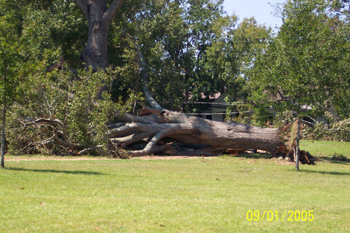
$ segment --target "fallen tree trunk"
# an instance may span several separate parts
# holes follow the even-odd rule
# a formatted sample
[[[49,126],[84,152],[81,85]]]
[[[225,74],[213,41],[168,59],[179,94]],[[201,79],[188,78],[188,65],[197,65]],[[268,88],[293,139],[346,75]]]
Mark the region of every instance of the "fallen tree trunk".
[[[135,156],[139,156],[151,154],[155,152],[170,149],[166,146],[159,147],[160,139],[169,138],[175,141],[193,145],[204,145],[208,146],[210,151],[223,151],[229,149],[244,151],[249,149],[262,150],[269,152],[276,155],[289,157],[292,161],[294,160],[293,153],[295,149],[295,124],[291,124],[282,128],[261,128],[234,122],[218,122],[191,116],[181,113],[165,110],[156,110],[145,108],[141,111],[141,116],[136,116],[125,114],[119,116],[120,119],[129,123],[121,125],[110,130],[109,135],[112,141],[122,148],[128,148],[129,145],[139,142],[142,140],[148,141],[146,145],[142,150],[130,150],[129,154]],[[305,153],[301,162],[310,164],[314,162],[311,156]]]
[[[110,135],[117,142],[119,137],[120,146],[124,147],[130,144],[145,138],[153,137],[142,151],[130,153],[145,154],[149,154],[153,146],[161,139],[167,137],[183,143],[194,144],[207,145],[218,150],[227,148],[243,150],[250,149],[258,149],[267,151],[273,153],[277,153],[281,145],[284,145],[283,140],[279,134],[279,129],[265,128],[260,128],[233,122],[227,123],[208,120],[196,117],[188,116],[186,114],[169,111],[168,110],[160,111],[146,109],[142,113],[146,117],[129,117],[130,123],[122,127],[111,130]],[[130,138],[124,138],[127,136],[133,136]],[[126,119],[124,115],[122,119]]]
[[[126,150],[129,156],[140,156],[158,153],[164,153],[169,150],[173,153],[177,153],[175,149],[170,146],[175,142],[178,142],[197,147],[204,146],[196,155],[206,155],[229,150],[240,151],[245,151],[250,149],[257,150],[262,150],[275,155],[286,157],[291,161],[295,161],[294,154],[296,142],[296,124],[290,124],[281,128],[263,128],[242,124],[235,122],[218,122],[191,116],[182,113],[166,110],[156,110],[145,107],[138,116],[125,113],[117,116],[123,122],[109,125],[109,129],[107,133],[110,139],[110,144],[106,145],[99,145],[88,148],[70,142],[67,133],[67,128],[60,120],[42,119],[37,120],[32,124],[54,128],[53,142],[59,145],[70,149],[77,152],[77,154],[83,154],[98,149],[105,148],[111,151],[122,149]],[[314,164],[314,159],[309,153],[301,151],[300,163]],[[146,144],[140,149],[134,149],[133,145],[140,143]],[[171,143],[160,142],[166,139],[170,139]]]

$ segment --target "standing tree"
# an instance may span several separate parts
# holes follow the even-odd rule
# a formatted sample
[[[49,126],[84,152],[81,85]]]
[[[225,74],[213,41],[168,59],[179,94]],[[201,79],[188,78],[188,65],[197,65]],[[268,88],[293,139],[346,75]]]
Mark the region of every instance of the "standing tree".
[[[18,82],[17,77],[18,59],[19,55],[18,50],[18,46],[16,40],[16,33],[14,24],[12,16],[14,12],[8,12],[6,16],[1,15],[0,22],[0,104],[2,104],[2,112],[1,116],[2,120],[1,133],[1,167],[4,168],[5,166],[4,158],[6,143],[6,113],[8,109],[15,99]]]
[[[283,111],[290,110],[294,113],[297,120],[296,145],[295,157],[296,169],[299,170],[299,155],[300,121],[303,117],[324,112],[328,107],[337,105],[336,99],[339,98],[339,94],[344,92],[343,88],[348,86],[349,78],[338,68],[343,67],[343,56],[344,52],[349,53],[349,49],[348,42],[341,36],[334,31],[334,21],[329,15],[328,9],[325,1],[309,0],[290,0],[285,4],[283,12],[284,22],[277,37],[273,40],[265,53],[261,54],[257,59],[251,73],[250,82],[254,91],[253,98],[256,103],[264,108],[271,107],[278,111]]]
[[[87,19],[88,21],[88,35],[87,44],[84,50],[81,55],[82,60],[85,64],[87,68],[92,67],[92,70],[95,71],[100,68],[105,70],[109,64],[108,59],[108,33],[113,19],[116,15],[125,0],[113,0],[108,7],[106,0],[75,0],[76,5],[78,5]]]

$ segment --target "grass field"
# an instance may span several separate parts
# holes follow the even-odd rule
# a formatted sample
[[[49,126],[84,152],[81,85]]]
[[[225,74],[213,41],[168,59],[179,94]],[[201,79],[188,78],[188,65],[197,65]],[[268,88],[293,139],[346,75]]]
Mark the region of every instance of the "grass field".
[[[160,160],[143,160],[138,158],[129,160],[36,160],[6,161],[7,169],[0,170],[0,232],[350,232],[350,227],[350,164],[345,162],[341,164],[326,162],[319,162],[314,166],[302,165],[300,173],[294,170],[294,166],[276,159],[233,157],[225,157]]]

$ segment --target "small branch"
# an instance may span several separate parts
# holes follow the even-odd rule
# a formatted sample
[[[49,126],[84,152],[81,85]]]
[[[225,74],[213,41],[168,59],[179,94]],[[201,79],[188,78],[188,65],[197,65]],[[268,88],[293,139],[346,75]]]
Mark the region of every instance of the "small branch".
[[[105,146],[103,145],[99,145],[94,147],[93,147],[82,150],[77,153],[80,155],[82,155],[88,153],[88,152],[103,148]]]
[[[35,121],[34,122],[35,125],[40,124],[48,125],[54,127],[60,126],[59,127],[63,129],[62,134],[65,140],[68,138],[68,131],[67,133],[68,128],[63,122],[58,119],[56,119],[50,120],[52,119],[48,119],[40,118],[42,119],[38,119]]]
[[[50,145],[48,144],[55,143],[54,138],[54,136],[51,137],[40,142],[33,142],[27,145],[24,148],[23,147],[21,151],[24,153],[26,153],[27,148],[28,148],[33,145],[34,145],[35,148],[41,146]]]

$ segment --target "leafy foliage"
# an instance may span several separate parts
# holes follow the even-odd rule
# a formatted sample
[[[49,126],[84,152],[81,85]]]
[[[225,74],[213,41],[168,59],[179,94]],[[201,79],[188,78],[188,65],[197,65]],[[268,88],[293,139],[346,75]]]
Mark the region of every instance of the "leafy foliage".
[[[38,118],[51,119],[58,119],[64,123],[68,129],[69,141],[76,144],[89,148],[97,145],[106,145],[108,142],[106,133],[108,122],[113,122],[114,116],[120,105],[113,102],[110,95],[106,91],[102,93],[103,99],[100,98],[99,88],[102,84],[111,83],[110,77],[112,77],[111,73],[100,72],[92,73],[83,71],[79,75],[79,79],[74,79],[71,73],[61,72],[54,72],[32,78],[30,86],[33,88],[27,90],[25,97],[20,103],[12,107],[12,117],[10,119],[12,130],[9,135],[10,147],[12,153],[38,153],[42,152],[47,153],[70,153],[69,151],[63,150],[56,146],[49,140],[55,132],[49,127],[34,125],[30,123]]]
[[[303,135],[304,138],[310,140],[316,140],[337,141],[343,141],[350,142],[350,119],[348,118],[343,120],[330,122],[330,124],[326,124],[323,122],[315,122],[314,125],[306,125],[304,126]]]
[[[278,111],[291,110],[297,113],[298,117],[311,114],[319,114],[331,107],[335,108],[339,114],[345,115],[350,113],[350,109],[347,101],[348,97],[349,83],[349,50],[348,32],[343,31],[347,23],[329,15],[329,11],[324,1],[294,0],[286,4],[283,12],[284,22],[277,37],[271,41],[267,51],[258,57],[252,70],[250,78],[251,85],[254,90],[252,98],[259,105],[263,104],[267,107],[271,106]]]

